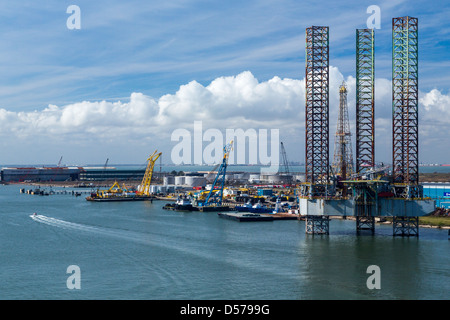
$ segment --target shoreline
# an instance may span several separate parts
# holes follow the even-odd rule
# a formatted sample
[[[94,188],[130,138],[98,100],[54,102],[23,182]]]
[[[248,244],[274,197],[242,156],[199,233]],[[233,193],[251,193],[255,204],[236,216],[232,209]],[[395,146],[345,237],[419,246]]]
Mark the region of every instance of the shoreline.
[[[419,224],[419,228],[425,228],[438,229],[449,230],[450,228],[450,226],[442,226],[426,224]],[[339,220],[356,220],[357,219],[353,216],[346,216],[345,219],[344,218],[343,216],[330,216],[330,219]],[[392,222],[388,220],[380,221],[379,219],[381,218],[376,217],[375,219],[375,223],[381,225],[392,225]],[[450,217],[446,217],[447,220],[448,218],[450,222]]]
[[[39,182],[7,182],[1,184],[8,185],[20,185],[38,187],[56,187],[71,188],[88,189],[109,188],[115,181],[99,181],[96,183],[91,185],[83,182],[77,181],[43,181]],[[419,224],[419,228],[428,228],[449,230],[450,226],[444,225],[444,226],[436,224]],[[352,216],[330,216],[330,219],[341,220],[356,220],[356,218]],[[138,185],[140,181],[117,181],[121,184]],[[380,223],[380,218],[377,217],[378,221],[374,222],[377,224],[392,224],[392,222],[388,220],[384,219]],[[158,196],[159,200],[172,201],[176,200],[176,198],[159,197]],[[441,218],[448,219],[450,222],[450,217],[439,217]],[[431,215],[426,216],[427,217],[436,217]],[[450,174],[447,175],[450,177]]]

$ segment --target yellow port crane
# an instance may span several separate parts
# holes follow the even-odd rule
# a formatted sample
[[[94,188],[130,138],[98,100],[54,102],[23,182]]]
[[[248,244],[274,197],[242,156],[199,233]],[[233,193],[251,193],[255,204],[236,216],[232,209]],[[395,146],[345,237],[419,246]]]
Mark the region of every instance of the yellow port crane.
[[[103,198],[107,198],[113,196],[119,196],[129,191],[128,190],[124,183],[122,188],[116,180],[113,185],[107,190],[97,190],[97,194],[96,192],[97,197]]]
[[[150,188],[153,172],[154,166],[157,160],[161,155],[163,153],[157,153],[156,149],[153,154],[149,156],[148,161],[147,167],[142,181],[138,189],[137,195],[138,194],[148,196],[150,195]]]

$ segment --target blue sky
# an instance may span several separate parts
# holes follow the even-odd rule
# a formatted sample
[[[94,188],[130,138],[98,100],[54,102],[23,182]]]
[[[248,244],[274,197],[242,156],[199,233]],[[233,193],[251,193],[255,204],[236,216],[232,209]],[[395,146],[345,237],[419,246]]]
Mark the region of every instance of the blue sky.
[[[368,5],[378,5],[381,10],[381,29],[376,30],[376,77],[387,87],[391,77],[391,22],[393,17],[409,15],[419,17],[420,51],[420,89],[426,102],[423,141],[421,135],[421,161],[450,162],[450,151],[433,150],[435,120],[439,122],[439,132],[448,132],[449,112],[438,113],[448,101],[450,78],[450,62],[448,58],[450,35],[450,6],[447,1],[311,1],[305,2],[290,0],[228,1],[205,0],[145,1],[0,1],[0,8],[0,107],[5,115],[0,121],[0,146],[3,150],[0,163],[56,163],[62,154],[68,163],[103,163],[107,157],[114,163],[143,163],[147,155],[157,148],[168,154],[173,146],[169,134],[178,126],[150,117],[147,124],[155,129],[146,131],[146,124],[120,123],[107,119],[109,113],[105,110],[105,118],[96,118],[87,113],[80,116],[73,107],[73,119],[79,126],[64,127],[62,117],[68,106],[77,106],[82,110],[99,107],[92,103],[103,101],[131,108],[132,93],[143,94],[143,104],[150,101],[144,108],[160,108],[161,97],[168,96],[187,108],[192,108],[177,94],[184,85],[191,101],[201,104],[201,98],[195,96],[217,79],[229,76],[235,82],[237,76],[247,71],[262,85],[274,78],[300,80],[304,79],[305,28],[312,25],[326,25],[330,27],[330,65],[337,68],[336,86],[341,77],[351,83],[355,75],[355,29],[366,27]],[[231,110],[219,129],[234,125],[272,128],[277,125],[291,160],[304,161],[304,139],[301,122],[304,116],[304,106],[301,99],[297,109],[290,105],[288,110],[299,113],[294,117],[287,117],[291,122],[284,124],[282,115],[273,122],[274,117],[254,122],[248,110],[234,109],[236,101],[229,101]],[[387,89],[376,115],[380,118],[379,141],[390,141],[389,120],[390,108]],[[81,12],[81,30],[69,30],[66,25],[68,5],[79,5]],[[379,143],[379,161],[390,161],[389,145]],[[188,126],[199,119],[192,113],[179,127]],[[214,113],[199,118],[214,123]],[[240,111],[245,121],[237,121],[235,115]],[[331,147],[335,127],[331,119]],[[203,87],[192,91],[192,81]],[[58,130],[42,124],[57,123]],[[297,119],[299,124],[296,128],[292,118]],[[94,131],[89,126],[103,127]],[[208,104],[199,106],[208,110]],[[242,77],[251,82],[252,77]],[[286,81],[280,85],[289,87]]]

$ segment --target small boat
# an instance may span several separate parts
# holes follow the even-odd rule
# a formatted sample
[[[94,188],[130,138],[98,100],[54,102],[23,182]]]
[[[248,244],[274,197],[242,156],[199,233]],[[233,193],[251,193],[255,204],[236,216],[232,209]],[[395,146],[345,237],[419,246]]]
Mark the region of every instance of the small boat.
[[[163,206],[163,209],[167,210],[182,211],[198,211],[198,207],[193,206],[192,201],[189,197],[183,196],[179,197],[178,197],[176,202],[174,203],[167,204]]]
[[[254,213],[271,213],[273,210],[269,208],[268,207],[261,204],[261,202],[259,202],[250,208],[249,212]]]
[[[249,212],[252,207],[253,207],[250,201],[248,201],[248,202],[241,206],[236,206],[235,209],[240,212]]]
[[[194,209],[191,199],[187,197],[179,197],[176,202],[174,208],[176,210],[191,211]]]
[[[260,201],[257,204],[253,205],[249,202],[248,202],[242,206],[236,206],[235,209],[236,210],[240,212],[260,213],[272,213],[273,210],[264,205],[262,205]]]

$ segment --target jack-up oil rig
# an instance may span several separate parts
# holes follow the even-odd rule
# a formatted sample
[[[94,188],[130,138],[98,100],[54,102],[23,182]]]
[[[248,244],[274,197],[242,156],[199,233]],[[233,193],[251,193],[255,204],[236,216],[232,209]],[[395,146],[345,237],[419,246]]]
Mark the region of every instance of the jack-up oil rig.
[[[375,101],[375,62],[374,29],[356,29],[356,154],[354,167],[350,156],[351,150],[349,132],[345,127],[346,107],[346,86],[340,86],[340,117],[336,134],[336,146],[333,167],[329,163],[329,26],[313,26],[306,29],[306,54],[305,155],[305,168],[306,182],[299,186],[299,209],[306,222],[306,234],[329,234],[329,216],[353,216],[356,220],[356,231],[368,230],[374,233],[375,227],[375,217],[389,217],[393,221],[393,236],[419,236],[419,217],[431,213],[435,208],[434,200],[423,198],[422,188],[419,183],[418,134],[418,18],[406,16],[392,19],[392,26],[392,165],[392,170],[389,174],[389,166],[375,165],[375,123],[374,119]]]

